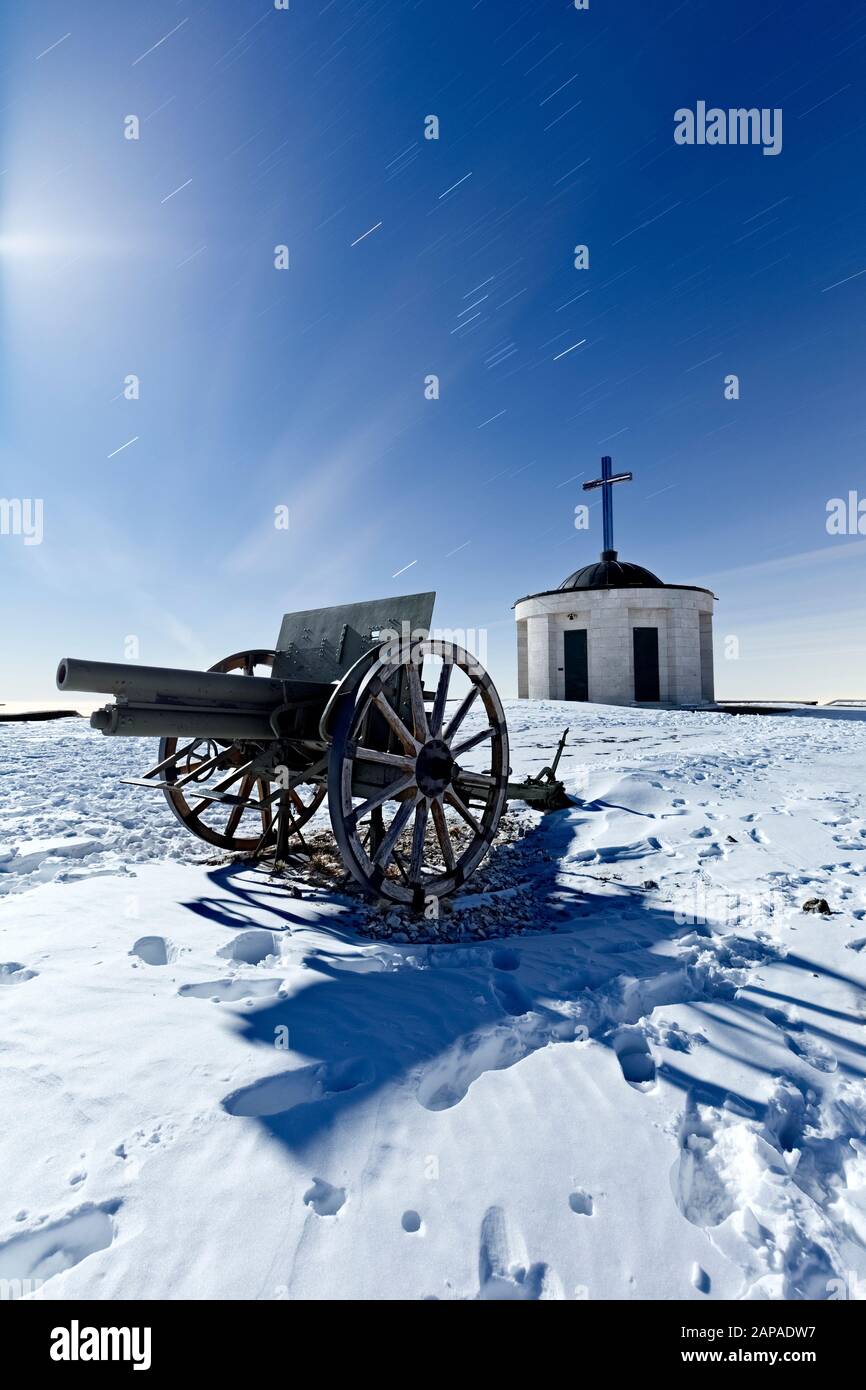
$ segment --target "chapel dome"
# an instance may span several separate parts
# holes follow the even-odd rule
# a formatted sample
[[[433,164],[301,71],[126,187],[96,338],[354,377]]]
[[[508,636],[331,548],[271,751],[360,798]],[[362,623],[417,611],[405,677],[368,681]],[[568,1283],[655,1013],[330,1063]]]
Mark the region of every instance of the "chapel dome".
[[[603,552],[599,560],[584,566],[568,576],[557,588],[562,591],[623,588],[664,587],[662,580],[642,566],[618,560],[616,550]]]

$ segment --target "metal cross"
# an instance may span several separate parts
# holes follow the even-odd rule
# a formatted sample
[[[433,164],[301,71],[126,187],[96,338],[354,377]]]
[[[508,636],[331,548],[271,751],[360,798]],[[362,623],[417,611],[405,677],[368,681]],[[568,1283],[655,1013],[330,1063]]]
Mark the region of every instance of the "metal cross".
[[[610,456],[603,456],[601,460],[601,478],[583,484],[583,490],[602,489],[603,518],[603,544],[605,553],[614,551],[613,538],[613,523],[611,486],[616,483],[632,480],[633,476],[631,472],[612,474],[612,460]]]

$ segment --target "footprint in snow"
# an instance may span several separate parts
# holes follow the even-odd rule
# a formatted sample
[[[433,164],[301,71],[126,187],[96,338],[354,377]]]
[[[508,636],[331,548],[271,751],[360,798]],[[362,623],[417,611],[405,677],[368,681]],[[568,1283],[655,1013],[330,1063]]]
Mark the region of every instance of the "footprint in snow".
[[[786,1041],[789,1048],[799,1057],[817,1070],[826,1073],[835,1072],[839,1063],[833,1051],[823,1043],[814,1038],[804,1035],[800,1036],[786,1035]]]
[[[185,998],[205,999],[215,1003],[228,1002],[277,995],[284,984],[283,980],[278,978],[260,979],[237,978],[229,980],[218,980],[195,984],[184,985],[178,991],[178,995]]]
[[[770,1006],[761,1006],[759,1010],[769,1022],[784,1030],[800,1030],[803,1026],[802,1021],[797,1017],[796,1012],[793,1008],[787,1010]]]
[[[44,1281],[80,1263],[89,1256],[109,1247],[114,1239],[115,1230],[113,1218],[120,1206],[119,1200],[95,1205],[90,1203],[80,1207],[60,1220],[14,1236],[0,1243],[0,1280]]]
[[[516,981],[506,977],[493,985],[493,993],[504,1012],[513,1017],[521,1017],[532,1010],[532,1001],[526,993]]]
[[[806,1095],[793,1080],[783,1078],[778,1081],[766,1105],[763,1123],[768,1139],[782,1151],[787,1152],[802,1148],[806,1124],[814,1118],[807,1103]]]
[[[238,934],[225,946],[218,949],[216,953],[219,957],[251,965],[257,965],[274,956],[279,957],[280,949],[278,938],[273,932],[262,929],[252,929]]]
[[[647,1092],[654,1086],[656,1078],[656,1069],[654,1060],[645,1036],[641,1030],[636,1028],[623,1028],[613,1037],[613,1047],[619,1062],[625,1080],[636,1089]]]
[[[151,1129],[139,1129],[127,1140],[119,1142],[113,1149],[113,1154],[125,1162],[131,1162],[131,1168],[137,1171],[143,1158],[174,1141],[176,1133],[176,1126],[168,1122],[159,1122]]]
[[[416,1094],[420,1104],[428,1110],[439,1111],[451,1108],[463,1100],[473,1083],[488,1071],[504,1069],[519,1061],[526,1055],[527,1047],[517,1033],[510,1030],[498,1029],[488,1033],[470,1034],[422,1071],[418,1082]]]
[[[539,1262],[528,1265],[513,1258],[513,1247],[517,1242],[515,1237],[509,1234],[504,1213],[500,1207],[492,1206],[486,1212],[482,1222],[479,1255],[479,1290],[476,1298],[483,1301],[536,1301],[543,1297],[548,1271],[546,1264]]]
[[[325,1100],[350,1091],[370,1081],[373,1076],[373,1068],[367,1059],[355,1058],[332,1064],[318,1064],[297,1068],[259,1081],[236,1091],[224,1098],[222,1107],[231,1115],[259,1118],[282,1114],[299,1106]]]
[[[653,1041],[674,1051],[684,1053],[690,1053],[695,1045],[701,1045],[706,1041],[701,1033],[690,1033],[678,1024],[661,1018],[653,1030]]]
[[[680,1157],[670,1177],[676,1201],[684,1216],[694,1225],[706,1228],[720,1225],[739,1205],[722,1174],[726,1163],[716,1148],[716,1129],[713,1121],[702,1119],[697,1109],[690,1109],[685,1113],[680,1130]]]
[[[36,977],[38,972],[27,968],[18,962],[0,963],[0,986],[19,984]]]
[[[175,950],[163,937],[156,935],[141,937],[134,943],[129,955],[148,965],[157,967],[166,965],[170,959],[174,959]]]
[[[312,1208],[316,1215],[320,1217],[326,1217],[335,1216],[342,1208],[346,1200],[346,1190],[332,1185],[320,1178],[313,1178],[313,1184],[304,1195],[304,1203]]]

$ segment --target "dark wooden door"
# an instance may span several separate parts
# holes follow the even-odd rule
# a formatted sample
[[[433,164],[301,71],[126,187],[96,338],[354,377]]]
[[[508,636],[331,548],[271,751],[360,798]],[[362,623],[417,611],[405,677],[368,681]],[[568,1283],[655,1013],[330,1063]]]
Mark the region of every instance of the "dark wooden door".
[[[633,633],[635,700],[641,702],[658,702],[660,697],[658,641],[658,629],[654,627],[634,627]]]
[[[564,673],[565,699],[572,701],[588,701],[588,665],[587,634],[586,630],[566,630],[564,634]]]

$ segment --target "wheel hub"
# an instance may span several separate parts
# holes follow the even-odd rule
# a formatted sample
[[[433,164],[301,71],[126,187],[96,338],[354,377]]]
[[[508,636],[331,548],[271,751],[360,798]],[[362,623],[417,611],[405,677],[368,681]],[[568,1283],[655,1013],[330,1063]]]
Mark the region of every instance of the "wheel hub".
[[[419,790],[427,797],[439,796],[451,785],[455,764],[448,745],[442,739],[433,739],[423,746],[418,755],[416,765],[416,780]]]

